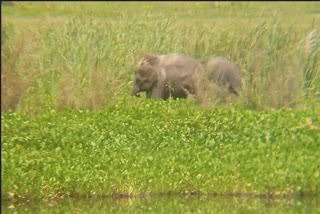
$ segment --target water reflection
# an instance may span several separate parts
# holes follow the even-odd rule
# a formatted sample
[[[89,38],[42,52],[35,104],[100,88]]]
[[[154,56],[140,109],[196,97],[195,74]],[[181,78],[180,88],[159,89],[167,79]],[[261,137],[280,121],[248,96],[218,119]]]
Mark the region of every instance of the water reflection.
[[[194,196],[185,197],[173,196],[152,196],[154,197],[138,198],[129,198],[113,199],[109,198],[97,199],[68,199],[61,201],[54,201],[46,203],[42,202],[34,203],[22,203],[14,204],[7,202],[2,202],[1,209],[2,213],[320,213],[319,199],[316,197],[294,198],[281,198],[271,199],[244,197],[238,197],[200,196],[202,197]]]

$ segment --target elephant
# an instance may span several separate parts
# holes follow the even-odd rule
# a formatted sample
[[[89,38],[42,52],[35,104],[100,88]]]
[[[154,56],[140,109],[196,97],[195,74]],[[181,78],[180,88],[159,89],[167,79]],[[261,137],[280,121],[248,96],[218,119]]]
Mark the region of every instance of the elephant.
[[[138,93],[144,91],[147,93],[147,97],[152,98],[162,98],[166,100],[171,95],[174,99],[179,98],[187,98],[188,95],[193,95],[195,92],[194,79],[195,73],[198,73],[204,70],[202,64],[196,59],[190,56],[182,54],[176,53],[171,53],[166,55],[162,54],[152,53],[148,53],[139,61],[138,66],[135,72],[134,83],[131,92],[131,96],[137,96]]]
[[[146,92],[147,98],[161,98],[166,101],[170,96],[174,99],[179,98],[187,98],[189,94],[194,94],[194,89],[191,71],[182,67],[171,65],[166,66],[162,67],[153,66],[149,64],[142,64],[135,69],[134,83],[131,92],[131,96],[138,96],[139,92]]]
[[[228,88],[229,92],[234,94],[238,96],[241,86],[241,72],[238,66],[234,63],[230,61],[226,58],[221,56],[216,56],[218,57],[210,57],[206,60],[202,60],[201,62],[205,68],[205,70],[207,77],[210,81],[214,81],[219,85],[228,85]]]

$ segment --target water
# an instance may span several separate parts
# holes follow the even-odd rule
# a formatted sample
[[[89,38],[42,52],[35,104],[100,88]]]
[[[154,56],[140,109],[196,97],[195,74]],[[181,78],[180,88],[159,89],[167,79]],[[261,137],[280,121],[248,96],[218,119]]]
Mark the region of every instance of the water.
[[[294,198],[278,198],[272,199],[245,197],[240,197],[200,196],[191,196],[187,197],[173,196],[156,196],[158,197],[134,198],[129,198],[113,199],[109,198],[97,199],[66,199],[62,201],[41,202],[23,203],[15,204],[8,202],[2,202],[1,209],[2,213],[88,213],[309,213],[320,213],[320,200],[316,197]]]

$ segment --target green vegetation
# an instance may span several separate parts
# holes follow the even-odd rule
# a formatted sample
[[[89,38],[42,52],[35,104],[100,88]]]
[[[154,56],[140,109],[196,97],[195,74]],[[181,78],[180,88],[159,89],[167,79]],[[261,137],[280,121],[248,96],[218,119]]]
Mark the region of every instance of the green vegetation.
[[[275,111],[265,111],[239,110],[235,107],[204,110],[188,104],[186,100],[167,102],[160,100],[146,100],[139,105],[133,107],[125,104],[112,108],[91,111],[87,110],[69,110],[47,112],[35,116],[13,113],[2,113],[2,177],[2,194],[23,197],[50,197],[86,195],[123,195],[170,193],[213,193],[267,194],[318,194],[320,185],[319,157],[320,115],[316,110],[294,111],[287,109]]]
[[[15,2],[14,5],[2,5],[2,35],[1,108],[1,149],[2,199],[55,199],[67,196],[139,195],[168,194],[200,194],[284,195],[319,194],[320,176],[319,148],[320,138],[320,63],[320,30],[320,4],[316,2],[283,3],[235,2],[148,3],[110,2],[81,2],[75,3],[45,2]],[[204,99],[199,103],[193,100],[149,100],[129,96],[135,66],[146,52],[182,52],[200,59],[213,55],[223,55],[237,63],[243,72],[242,96],[229,102],[225,99]]]

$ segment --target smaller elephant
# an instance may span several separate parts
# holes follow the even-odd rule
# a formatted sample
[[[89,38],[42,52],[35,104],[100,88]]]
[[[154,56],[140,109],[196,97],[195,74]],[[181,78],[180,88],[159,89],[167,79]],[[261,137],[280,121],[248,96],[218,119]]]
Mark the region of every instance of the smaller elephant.
[[[186,98],[190,94],[194,94],[194,89],[191,72],[184,72],[184,69],[180,67],[174,66],[156,67],[149,64],[143,64],[138,66],[135,72],[134,81],[131,93],[132,96],[138,96],[139,92],[146,92],[147,98],[161,98],[166,100],[170,97],[175,98]]]
[[[207,75],[208,79],[212,81],[213,79],[218,85],[222,85],[229,84],[228,88],[229,92],[238,95],[241,87],[241,72],[238,66],[234,63],[230,61],[227,58],[220,56],[216,57],[209,57],[207,60],[201,61],[205,68]]]

